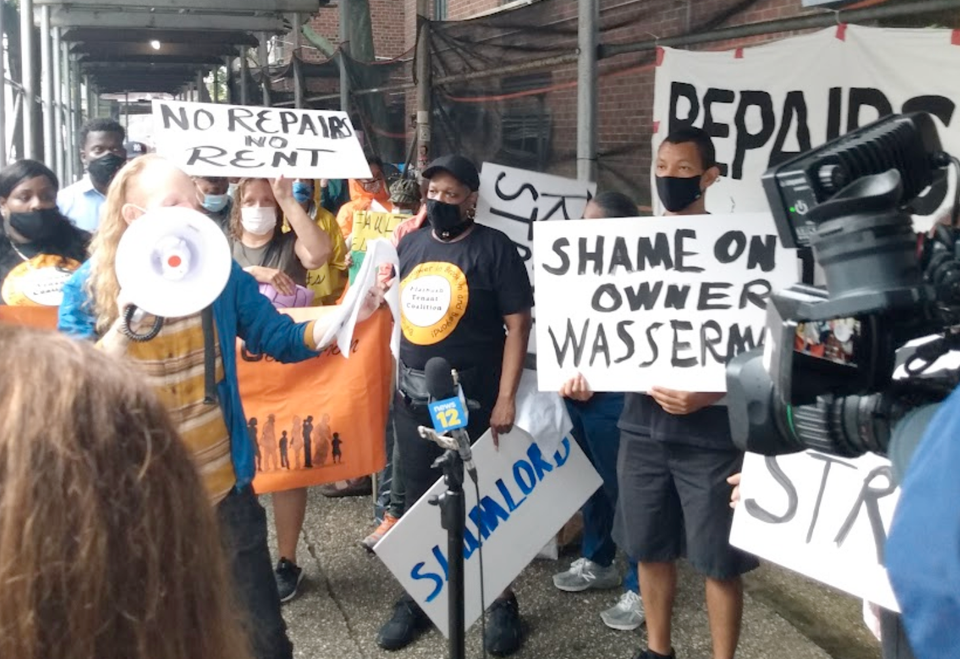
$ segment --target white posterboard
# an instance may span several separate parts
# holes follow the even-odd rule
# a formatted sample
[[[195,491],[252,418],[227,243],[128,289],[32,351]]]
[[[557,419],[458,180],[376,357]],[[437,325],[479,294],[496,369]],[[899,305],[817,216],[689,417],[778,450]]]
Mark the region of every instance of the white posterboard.
[[[534,234],[538,351],[537,364],[539,386],[542,391],[556,391],[571,377],[580,371],[594,391],[643,392],[654,386],[690,391],[725,392],[725,366],[732,356],[761,345],[768,294],[797,282],[796,252],[782,248],[770,214],[744,214],[573,221],[537,224]]]
[[[483,538],[484,588],[488,606],[536,556],[544,546],[601,485],[601,478],[573,439],[564,439],[555,451],[548,453],[523,430],[515,427],[511,433],[500,436],[500,451],[495,450],[489,430],[473,447],[473,457],[478,471],[482,506],[478,508],[473,484],[468,477],[464,486],[467,515],[465,546],[465,624],[469,628],[481,615],[478,541]],[[448,636],[447,534],[440,524],[440,510],[427,501],[446,490],[441,479],[400,520],[375,547],[375,552],[444,635]]]
[[[533,248],[533,223],[548,220],[582,219],[587,202],[596,194],[596,183],[577,180],[485,162],[482,167],[480,188],[476,212],[477,222],[502,231],[513,241],[526,265],[531,284],[535,286],[532,252]],[[527,353],[536,354],[537,344],[535,332],[531,334]]]
[[[899,495],[899,489],[894,487],[889,461],[871,453],[852,460],[810,451],[773,458],[750,453],[746,455],[741,478],[740,502],[735,513],[730,539],[732,544],[763,558],[894,611],[899,609],[882,563],[883,550]]]
[[[369,178],[371,173],[356,133],[347,115],[338,111],[301,110],[159,100],[153,101],[154,134],[157,153],[170,160],[191,175],[238,177],[336,178]]]

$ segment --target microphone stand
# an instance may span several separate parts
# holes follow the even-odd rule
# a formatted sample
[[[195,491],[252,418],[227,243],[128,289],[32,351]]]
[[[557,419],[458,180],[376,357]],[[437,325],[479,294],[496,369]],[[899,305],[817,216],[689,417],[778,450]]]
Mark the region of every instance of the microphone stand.
[[[449,659],[465,659],[465,592],[464,569],[465,502],[463,489],[464,475],[464,465],[454,443],[454,448],[449,447],[452,440],[436,433],[433,429],[421,427],[419,432],[424,438],[434,441],[446,450],[433,464],[433,468],[441,468],[447,490],[438,496],[430,497],[429,504],[440,507],[442,528],[447,531],[447,551],[449,588],[448,599]]]

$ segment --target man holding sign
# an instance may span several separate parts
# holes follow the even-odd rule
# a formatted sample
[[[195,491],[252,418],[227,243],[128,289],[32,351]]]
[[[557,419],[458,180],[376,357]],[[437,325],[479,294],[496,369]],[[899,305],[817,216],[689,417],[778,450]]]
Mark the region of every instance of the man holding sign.
[[[715,659],[732,659],[738,643],[743,601],[740,575],[758,566],[756,559],[733,548],[728,542],[732,519],[727,478],[739,471],[743,456],[732,444],[726,405],[719,404],[724,394],[684,391],[653,386],[647,394],[627,393],[619,425],[622,433],[618,463],[619,499],[614,536],[627,555],[638,558],[640,587],[646,613],[649,648],[639,653],[636,659],[658,659],[674,657],[671,640],[671,619],[677,581],[676,560],[685,553],[691,565],[706,577],[706,597]],[[668,215],[705,215],[705,192],[720,175],[711,138],[700,129],[686,128],[673,132],[661,145],[656,163],[657,191]]]

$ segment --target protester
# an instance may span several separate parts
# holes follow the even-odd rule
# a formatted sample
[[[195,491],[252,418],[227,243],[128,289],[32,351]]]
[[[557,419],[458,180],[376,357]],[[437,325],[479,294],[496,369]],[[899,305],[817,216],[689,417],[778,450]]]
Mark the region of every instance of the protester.
[[[679,391],[653,386],[647,394],[627,393],[619,426],[622,432],[617,472],[619,491],[614,537],[627,554],[639,560],[639,582],[646,613],[648,648],[636,654],[638,659],[657,659],[674,656],[671,640],[671,620],[677,582],[676,560],[685,554],[691,565],[706,577],[706,600],[715,659],[733,659],[738,644],[743,603],[742,574],[758,566],[757,559],[732,547],[728,541],[732,521],[727,478],[740,471],[744,455],[733,446],[726,405],[720,404],[723,394]],[[655,165],[657,189],[668,215],[705,215],[705,193],[720,175],[711,138],[699,128],[684,128],[671,133],[661,145]]]
[[[268,355],[284,363],[315,358],[330,321],[295,324],[289,317],[278,313],[259,291],[255,280],[234,263],[226,287],[212,305],[215,328],[213,333],[218,403],[205,401],[205,342],[209,336],[202,330],[201,313],[184,318],[166,318],[158,336],[149,342],[134,343],[125,335],[120,310],[126,306],[115,271],[116,249],[128,225],[146,212],[163,207],[198,208],[195,184],[181,171],[158,156],[149,155],[132,161],[113,182],[104,211],[103,226],[93,242],[91,258],[65,286],[59,326],[63,331],[79,337],[96,338],[103,349],[137,363],[149,384],[154,387],[172,414],[187,446],[191,449],[216,511],[232,565],[233,576],[247,617],[255,656],[259,659],[290,658],[293,652],[281,614],[276,581],[270,564],[265,515],[250,484],[255,473],[255,457],[239,395],[236,366],[236,339],[242,338],[251,352]],[[378,287],[366,295],[358,318],[367,319],[383,300]],[[148,316],[140,324],[149,325],[154,321]]]
[[[197,176],[194,180],[201,195],[200,201],[203,212],[215,222],[228,236],[230,231],[230,221],[233,205],[233,200],[228,179],[223,177]]]
[[[124,148],[126,155],[128,161],[141,156],[146,155],[149,151],[147,145],[141,142],[132,141],[128,141],[124,143]]]
[[[59,295],[66,274],[76,270],[85,259],[90,235],[78,229],[61,214],[55,202],[59,183],[55,174],[42,163],[31,160],[20,160],[0,170],[0,213],[3,219],[0,229],[0,305],[56,306],[60,302]]]
[[[347,285],[349,262],[349,253],[336,221],[337,217],[318,203],[314,180],[296,179],[293,184],[294,198],[311,220],[328,236],[331,243],[332,253],[327,263],[319,268],[307,272],[307,287],[314,292],[314,305],[335,305],[341,298]],[[284,224],[285,231],[290,228],[289,222]]]
[[[594,493],[583,507],[583,534],[580,557],[572,563],[569,570],[555,575],[552,580],[558,589],[568,592],[580,592],[591,589],[615,588],[621,584],[621,577],[614,563],[617,547],[611,535],[618,497],[617,460],[620,442],[618,423],[623,409],[624,393],[592,393],[582,375],[576,375],[560,389],[573,425],[573,436],[603,479],[603,486]],[[644,620],[635,560],[628,560],[627,576],[624,581],[624,592],[617,604],[601,613],[602,621],[612,629],[631,631],[640,627]],[[584,214],[584,219],[621,218],[639,217],[639,209],[629,197],[617,192],[605,192],[588,202]]]
[[[233,602],[219,535],[194,465],[162,404],[136,374],[93,348],[47,331],[0,325],[0,358],[5,370],[0,382],[0,587],[0,657],[82,659],[117,657],[128,659],[245,659],[250,656]]]
[[[431,466],[443,450],[419,436],[418,426],[431,426],[423,368],[431,357],[444,357],[458,372],[465,396],[477,406],[470,409],[468,433],[473,441],[492,428],[495,442],[512,428],[516,413],[516,398],[532,323],[533,295],[526,269],[513,243],[501,232],[473,222],[480,176],[471,161],[457,155],[436,159],[422,175],[430,181],[426,201],[429,226],[408,234],[399,243],[402,329],[398,391],[394,401],[394,415],[403,473],[405,507],[408,511],[436,481],[439,473]],[[488,652],[502,657],[520,648],[522,633],[516,596],[508,589],[492,603],[484,643]],[[394,650],[407,646],[430,621],[411,596],[405,593],[396,604],[391,618],[380,630],[377,641],[382,648]],[[440,275],[448,279],[450,295],[437,301],[442,310],[424,313],[415,301],[418,288]],[[452,292],[462,290],[462,303],[453,299]]]
[[[61,190],[57,198],[57,204],[64,215],[70,219],[78,228],[93,233],[98,229],[101,217],[101,209],[105,201],[108,188],[115,175],[127,161],[127,154],[124,148],[125,130],[118,122],[108,118],[96,118],[88,121],[82,126],[79,135],[80,157],[86,171],[85,175],[77,182]]]
[[[321,193],[321,206],[336,218],[342,206],[350,201],[350,194],[347,180],[341,179],[320,179]]]
[[[351,200],[343,205],[338,212],[337,221],[344,239],[349,247],[351,242],[355,212],[368,210],[390,212],[392,208],[389,201],[389,190],[383,172],[383,164],[380,158],[372,156],[367,159],[371,174],[371,178],[362,180],[354,179],[349,180],[349,188]]]

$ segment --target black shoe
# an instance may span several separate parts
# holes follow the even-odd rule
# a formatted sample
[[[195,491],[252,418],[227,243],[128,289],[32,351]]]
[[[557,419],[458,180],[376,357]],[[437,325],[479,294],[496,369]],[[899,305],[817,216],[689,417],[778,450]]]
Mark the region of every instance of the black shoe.
[[[672,649],[670,655],[662,655],[651,651],[648,649],[646,650],[641,650],[635,655],[634,655],[633,659],[676,659],[675,653]]]
[[[275,570],[275,577],[281,602],[287,602],[295,598],[300,584],[304,577],[303,570],[295,564],[285,558],[281,558]]]
[[[395,603],[393,615],[380,629],[377,636],[377,644],[383,649],[393,651],[402,649],[414,641],[421,632],[429,628],[431,623],[429,618],[417,604],[406,595]]]
[[[489,609],[486,632],[484,638],[484,645],[487,652],[496,656],[506,656],[516,652],[521,648],[522,629],[516,596],[512,592],[509,597],[496,599]]]

